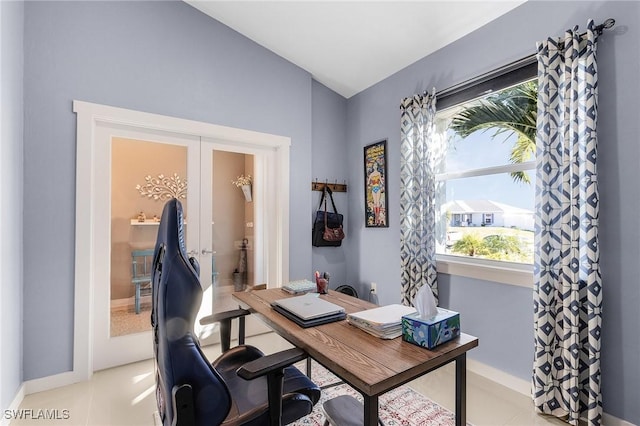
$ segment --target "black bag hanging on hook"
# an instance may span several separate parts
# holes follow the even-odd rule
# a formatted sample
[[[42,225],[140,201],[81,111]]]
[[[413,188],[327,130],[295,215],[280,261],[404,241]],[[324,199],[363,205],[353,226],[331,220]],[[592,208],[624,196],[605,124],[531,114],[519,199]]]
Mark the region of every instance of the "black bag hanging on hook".
[[[316,213],[314,220],[312,232],[312,245],[318,247],[329,246],[331,247],[340,246],[344,237],[343,224],[343,215],[338,213],[332,195],[332,191],[325,185],[322,196],[320,200],[319,209]],[[334,212],[328,212],[326,205],[327,192],[332,204]]]

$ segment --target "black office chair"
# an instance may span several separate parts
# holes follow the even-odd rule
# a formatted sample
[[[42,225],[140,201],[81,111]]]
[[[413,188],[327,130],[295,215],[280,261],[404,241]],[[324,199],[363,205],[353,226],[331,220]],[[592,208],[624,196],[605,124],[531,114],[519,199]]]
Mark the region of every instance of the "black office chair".
[[[202,299],[202,291],[198,276],[199,267],[196,260],[187,256],[184,244],[183,213],[180,201],[173,199],[165,203],[154,253],[151,320],[153,328],[156,366],[156,393],[158,409],[164,425],[244,425],[248,426],[288,424],[310,413],[320,396],[320,389],[291,364],[307,357],[304,351],[296,348],[266,356],[255,347],[243,345],[228,350],[212,363],[207,360],[193,331],[194,321]]]

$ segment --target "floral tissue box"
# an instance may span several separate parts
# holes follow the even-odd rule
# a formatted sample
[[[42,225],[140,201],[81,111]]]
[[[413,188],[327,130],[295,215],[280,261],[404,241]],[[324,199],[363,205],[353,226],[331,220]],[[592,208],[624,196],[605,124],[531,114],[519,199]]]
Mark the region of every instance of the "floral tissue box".
[[[409,314],[402,317],[402,332],[403,340],[426,348],[431,349],[460,335],[460,318],[459,313],[441,308],[438,308],[438,314],[428,319],[421,319],[418,313]]]

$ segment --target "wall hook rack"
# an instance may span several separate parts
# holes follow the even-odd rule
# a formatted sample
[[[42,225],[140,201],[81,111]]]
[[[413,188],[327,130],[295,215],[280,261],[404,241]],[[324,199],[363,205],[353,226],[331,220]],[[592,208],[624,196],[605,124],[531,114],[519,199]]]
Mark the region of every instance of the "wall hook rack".
[[[337,178],[333,183],[329,183],[327,179],[325,182],[319,182],[317,179],[311,183],[311,187],[312,191],[324,191],[325,186],[334,192],[347,192],[347,186],[346,181],[342,181],[345,183],[337,183]]]

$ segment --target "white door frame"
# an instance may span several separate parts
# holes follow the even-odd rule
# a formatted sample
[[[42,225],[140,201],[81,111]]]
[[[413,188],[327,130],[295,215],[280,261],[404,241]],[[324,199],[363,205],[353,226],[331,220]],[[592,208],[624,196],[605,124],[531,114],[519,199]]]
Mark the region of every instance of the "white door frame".
[[[92,359],[94,371],[151,358],[153,354],[152,332],[150,327],[145,331],[117,336],[111,336],[111,297],[112,205],[112,177],[114,172],[112,160],[112,142],[115,137],[133,141],[144,141],[152,143],[156,146],[167,145],[183,147],[186,152],[185,177],[189,183],[187,201],[196,208],[188,209],[194,219],[195,225],[187,227],[187,251],[194,249],[199,253],[199,230],[197,224],[198,209],[201,194],[200,163],[201,138],[195,136],[175,135],[157,131],[143,130],[127,126],[99,123],[94,127],[94,158],[100,158],[92,167],[92,173],[99,178],[94,181],[91,196],[93,205],[92,228],[93,242],[91,249],[93,274],[90,279],[93,296],[92,314],[93,326],[92,338],[93,342]],[[211,314],[212,297],[204,297],[197,319]],[[210,296],[210,291],[205,290]]]
[[[291,140],[286,137],[137,111],[74,100],[73,109],[77,116],[76,195],[75,291],[74,312],[74,333],[73,374],[64,376],[72,383],[89,379],[93,373],[93,285],[92,278],[95,271],[94,258],[95,234],[95,208],[92,196],[96,188],[95,163],[101,159],[95,157],[96,125],[121,125],[136,129],[215,139],[241,149],[258,149],[271,151],[271,161],[258,182],[265,183],[254,188],[256,196],[268,201],[264,205],[270,226],[261,227],[269,234],[265,240],[263,258],[267,265],[266,279],[269,286],[279,286],[288,280],[289,262],[289,155]]]

